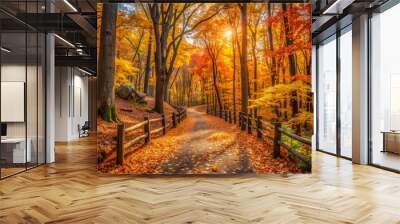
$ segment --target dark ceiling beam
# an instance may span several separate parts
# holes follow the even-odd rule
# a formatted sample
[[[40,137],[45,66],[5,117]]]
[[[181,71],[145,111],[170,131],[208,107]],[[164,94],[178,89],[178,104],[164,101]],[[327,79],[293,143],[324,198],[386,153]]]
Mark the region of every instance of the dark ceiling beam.
[[[97,65],[96,57],[86,56],[55,56],[55,65],[58,66],[68,66],[85,67],[89,68],[94,71],[96,71]]]
[[[26,13],[17,14],[18,18],[31,26],[41,31],[46,32],[55,32],[74,31],[78,31],[83,29],[71,19],[67,15],[69,14],[57,13],[30,13],[24,14]]]
[[[32,29],[44,32],[53,32],[76,31],[82,31],[82,30],[91,35],[91,38],[96,37],[96,30],[95,26],[96,20],[96,13],[86,13],[84,16],[79,13],[32,13],[24,14],[26,13],[21,13],[16,15],[7,14],[5,15],[9,15],[0,19],[0,21],[2,24],[2,30],[15,30],[19,27],[25,27],[26,25]],[[1,9],[0,7],[0,12],[5,13]]]

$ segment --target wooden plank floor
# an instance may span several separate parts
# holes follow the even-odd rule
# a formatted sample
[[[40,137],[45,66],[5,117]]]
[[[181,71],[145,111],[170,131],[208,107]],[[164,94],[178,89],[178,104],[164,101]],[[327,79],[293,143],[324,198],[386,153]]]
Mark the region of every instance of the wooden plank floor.
[[[250,175],[222,177],[142,177],[127,175],[116,176],[101,174],[96,171],[95,138],[86,138],[85,140],[57,145],[57,163],[40,167],[10,178],[0,181],[0,223],[172,223],[349,223],[400,223],[400,175],[368,166],[353,165],[348,161],[320,153],[313,153],[313,173],[284,176],[272,175]]]

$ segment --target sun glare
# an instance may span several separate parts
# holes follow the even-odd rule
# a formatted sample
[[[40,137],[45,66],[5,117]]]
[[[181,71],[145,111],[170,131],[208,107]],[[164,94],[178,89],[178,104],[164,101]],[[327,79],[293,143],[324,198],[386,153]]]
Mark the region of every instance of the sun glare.
[[[227,30],[227,32],[226,30],[224,35],[226,38],[230,38],[232,35],[232,31],[231,30]]]

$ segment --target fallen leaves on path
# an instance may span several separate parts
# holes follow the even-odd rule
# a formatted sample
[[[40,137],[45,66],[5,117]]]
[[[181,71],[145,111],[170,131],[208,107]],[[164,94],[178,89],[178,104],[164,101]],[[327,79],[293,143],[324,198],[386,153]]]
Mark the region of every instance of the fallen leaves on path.
[[[272,153],[272,148],[270,144],[240,130],[237,125],[230,124],[219,118],[192,110],[189,114],[188,118],[181,123],[177,128],[169,130],[166,135],[156,139],[152,139],[149,144],[129,153],[125,157],[125,165],[116,167],[115,166],[103,167],[103,171],[114,173],[155,174],[220,174],[229,173],[231,174],[249,172],[262,173],[276,173],[281,174],[302,172],[295,163],[288,158],[285,149],[281,153],[281,158],[273,158]]]

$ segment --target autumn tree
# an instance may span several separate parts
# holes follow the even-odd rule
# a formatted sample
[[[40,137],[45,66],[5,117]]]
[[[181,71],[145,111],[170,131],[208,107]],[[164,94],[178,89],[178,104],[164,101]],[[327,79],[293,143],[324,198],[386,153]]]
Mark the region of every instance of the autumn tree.
[[[249,113],[248,112],[248,96],[249,92],[248,83],[248,68],[247,61],[248,61],[247,57],[248,53],[247,44],[247,28],[248,24],[247,11],[247,4],[245,3],[240,3],[239,5],[241,21],[241,32],[242,30],[241,36],[242,34],[241,41],[240,61],[241,73],[241,95],[242,99],[241,106],[241,112],[245,114]],[[242,126],[243,130],[244,126]]]
[[[250,8],[250,17],[248,26],[249,28],[251,40],[251,51],[253,63],[253,99],[255,100],[257,97],[257,81],[258,83],[257,77],[258,79],[257,72],[258,68],[257,63],[258,65],[257,55],[257,51],[258,31],[262,15],[262,11],[264,10],[264,4],[252,4]],[[257,116],[257,108],[254,108],[254,116]]]
[[[174,69],[174,64],[179,51],[180,46],[184,36],[190,33],[198,27],[202,23],[210,19],[218,14],[219,10],[210,8],[205,10],[206,5],[202,4],[186,3],[182,5],[176,5],[172,3],[149,3],[148,7],[153,25],[155,43],[155,54],[156,86],[155,106],[154,110],[160,113],[163,113],[163,104],[165,92],[168,87],[169,79]],[[204,11],[209,12],[204,15]]]
[[[219,108],[220,112],[223,110],[223,106],[220,92],[220,88],[218,85],[218,65],[217,65],[221,51],[224,46],[222,41],[217,37],[221,34],[219,31],[222,25],[217,21],[213,19],[212,23],[207,24],[204,28],[200,35],[201,41],[205,48],[211,61],[212,81],[214,88],[215,93]]]
[[[114,87],[115,75],[115,50],[116,28],[117,8],[117,4],[108,3],[104,3],[102,11],[102,17],[100,34],[98,64],[98,81],[97,96],[98,101],[97,104],[99,113],[105,121],[112,122],[118,122],[118,117],[116,112],[115,103]]]
[[[227,15],[229,23],[230,29],[228,34],[232,35],[231,36],[232,59],[232,103],[233,111],[234,115],[235,115],[237,111],[236,106],[236,53],[237,49],[236,46],[238,42],[238,32],[237,32],[239,24],[239,16],[237,12],[236,7],[235,7],[228,10]],[[236,124],[236,116],[234,116],[234,121]]]

